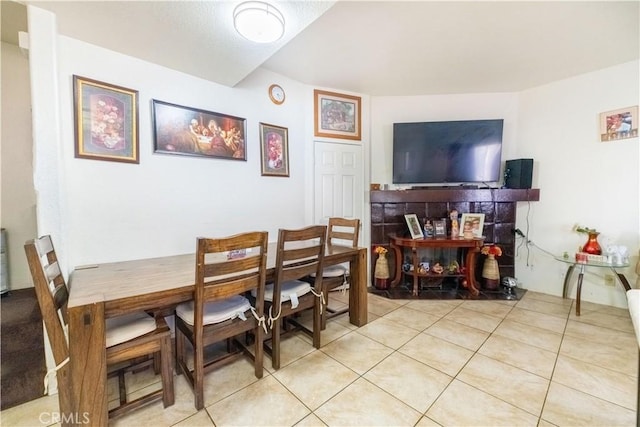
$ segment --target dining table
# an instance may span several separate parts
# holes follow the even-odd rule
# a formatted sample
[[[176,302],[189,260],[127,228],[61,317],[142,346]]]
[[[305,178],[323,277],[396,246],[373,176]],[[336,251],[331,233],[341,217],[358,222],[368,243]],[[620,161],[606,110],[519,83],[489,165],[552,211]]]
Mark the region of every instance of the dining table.
[[[196,258],[195,253],[81,266],[75,268],[69,277],[68,330],[71,395],[69,408],[60,408],[61,414],[72,414],[62,418],[63,425],[87,425],[104,426],[108,425],[107,378],[105,330],[105,319],[111,317],[142,310],[170,310],[178,304],[193,299],[195,284]],[[326,244],[323,266],[346,263],[350,264],[349,317],[350,323],[360,327],[367,323],[367,248]],[[267,281],[272,280],[275,271],[276,243],[272,242],[268,245],[267,260]]]

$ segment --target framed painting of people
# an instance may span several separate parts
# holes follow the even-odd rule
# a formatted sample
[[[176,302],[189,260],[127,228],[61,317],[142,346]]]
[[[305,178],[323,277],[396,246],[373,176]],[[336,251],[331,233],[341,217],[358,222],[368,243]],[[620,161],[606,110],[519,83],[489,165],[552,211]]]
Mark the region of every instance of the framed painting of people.
[[[462,228],[461,233],[464,238],[481,238],[483,235],[483,230],[485,214],[481,213],[463,213],[461,219]]]
[[[154,139],[154,152],[157,153],[196,156],[246,161],[246,119],[229,115],[178,105],[152,99]]]
[[[601,142],[605,142],[637,137],[638,135],[638,106],[634,106],[601,113],[600,116],[600,138]]]
[[[259,123],[260,133],[261,163],[261,174],[264,176],[272,176],[289,177],[288,137],[288,129],[283,127],[264,123]]]
[[[139,163],[138,96],[139,91],[75,75],[73,80],[75,132],[75,157],[79,158],[134,163]]]

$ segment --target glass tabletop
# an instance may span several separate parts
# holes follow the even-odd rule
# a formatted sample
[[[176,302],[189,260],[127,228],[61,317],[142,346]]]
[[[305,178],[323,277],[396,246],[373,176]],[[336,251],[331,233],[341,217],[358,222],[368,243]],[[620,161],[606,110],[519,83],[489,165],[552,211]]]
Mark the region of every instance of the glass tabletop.
[[[567,257],[555,256],[554,258],[558,261],[574,265],[581,265],[593,267],[621,268],[629,267],[629,262],[617,263],[610,263],[598,261],[576,261],[574,257]]]

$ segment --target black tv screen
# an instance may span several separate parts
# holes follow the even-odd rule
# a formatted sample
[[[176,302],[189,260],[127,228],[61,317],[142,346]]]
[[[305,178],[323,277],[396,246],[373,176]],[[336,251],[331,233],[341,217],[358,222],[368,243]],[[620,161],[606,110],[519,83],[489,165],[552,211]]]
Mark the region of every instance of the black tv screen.
[[[498,182],[500,178],[501,154],[503,127],[503,119],[489,120],[446,121],[409,123],[393,123],[393,184],[428,183]]]

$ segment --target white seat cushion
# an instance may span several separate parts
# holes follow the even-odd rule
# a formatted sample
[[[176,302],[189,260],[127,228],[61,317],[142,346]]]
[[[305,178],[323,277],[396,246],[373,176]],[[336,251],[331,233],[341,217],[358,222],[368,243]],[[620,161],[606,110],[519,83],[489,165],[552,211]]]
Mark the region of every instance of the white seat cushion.
[[[297,301],[297,297],[298,298],[310,292],[311,288],[310,284],[306,282],[298,280],[294,280],[283,283],[281,293],[281,302],[291,301],[293,295],[293,299]],[[265,301],[273,302],[273,294],[274,284],[268,284],[265,289]],[[255,290],[251,292],[255,298]],[[294,308],[297,307],[297,303],[294,304]]]
[[[347,267],[341,264],[337,265],[334,265],[327,267],[323,269],[323,277],[331,277],[329,278],[344,276],[344,275],[349,273],[349,271]],[[315,277],[316,275],[317,274],[313,273],[312,272],[311,277]]]
[[[144,312],[134,313],[106,319],[106,347],[110,347],[130,340],[137,337],[144,335],[156,329],[156,322],[153,317]]]
[[[248,299],[239,295],[237,295],[226,299],[218,301],[209,302],[204,305],[203,312],[203,325],[220,323],[240,316],[245,321],[244,313],[252,308]],[[190,301],[176,306],[176,315],[180,317],[184,322],[190,325],[194,325],[194,301]]]
[[[629,312],[631,317],[639,347],[640,349],[640,289],[631,289],[626,292]]]

